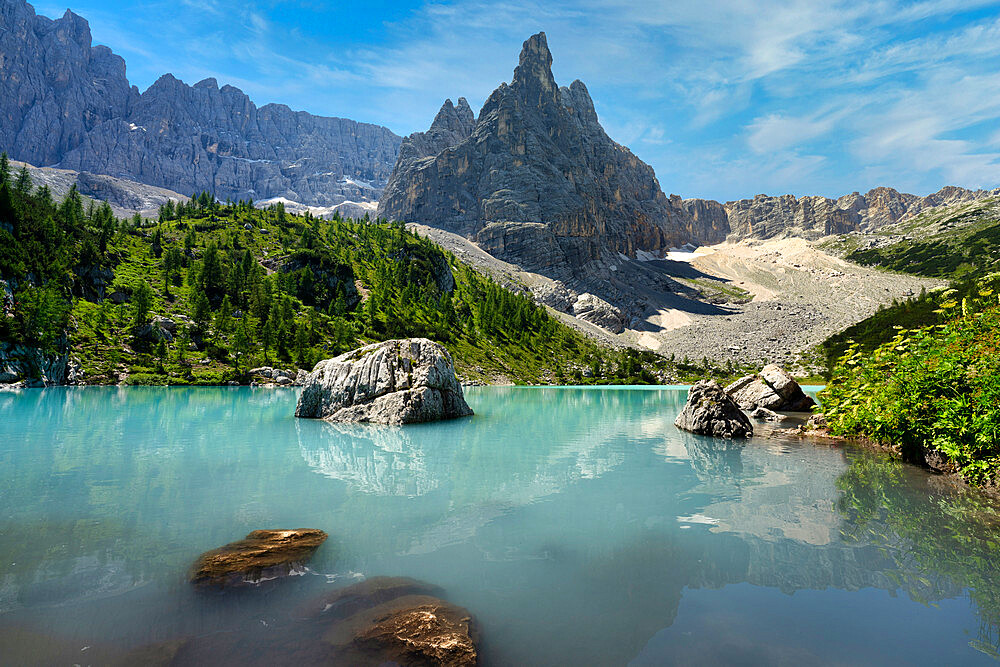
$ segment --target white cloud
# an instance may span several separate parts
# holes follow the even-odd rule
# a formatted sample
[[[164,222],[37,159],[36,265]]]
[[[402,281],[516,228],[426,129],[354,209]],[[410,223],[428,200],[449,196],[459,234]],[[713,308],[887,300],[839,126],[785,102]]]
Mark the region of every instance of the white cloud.
[[[837,119],[837,115],[827,115],[819,118],[813,117],[789,117],[776,114],[771,114],[753,122],[749,127],[748,145],[755,153],[767,153],[789,149],[830,132]]]

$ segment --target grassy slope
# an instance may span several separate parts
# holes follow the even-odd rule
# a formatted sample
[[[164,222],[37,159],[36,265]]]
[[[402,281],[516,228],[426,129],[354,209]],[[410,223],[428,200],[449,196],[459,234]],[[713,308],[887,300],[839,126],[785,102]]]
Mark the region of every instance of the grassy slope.
[[[1000,364],[1000,311],[997,306],[1000,276],[1000,201],[993,199],[966,205],[937,209],[868,237],[843,236],[833,244],[850,260],[891,270],[951,280],[951,285],[886,308],[822,344],[830,372],[829,384],[821,397],[832,431],[842,435],[862,436],[897,450],[906,459],[950,468],[975,485],[1000,485]]]
[[[317,332],[303,359],[285,346],[264,346],[259,332],[252,334],[254,350],[239,362],[241,370],[260,364],[310,367],[317,359],[338,354],[356,345],[398,335],[424,335],[444,342],[454,354],[459,371],[466,377],[486,380],[500,378],[521,382],[542,382],[559,374],[564,369],[583,368],[599,358],[608,366],[610,353],[545,316],[540,327],[549,335],[515,335],[505,330],[515,324],[503,315],[495,330],[486,333],[468,322],[443,323],[439,309],[420,303],[397,313],[390,312],[405,300],[392,286],[386,304],[371,316],[360,303],[340,315],[329,313],[330,303],[305,304],[297,295],[274,290],[289,301],[296,315],[294,328],[315,319]],[[332,248],[359,283],[363,294],[379,289],[378,261],[359,249],[370,242],[362,232],[374,226],[411,246],[421,247],[418,239],[387,225],[351,221],[329,222],[284,215],[281,221],[265,212],[243,210],[210,216],[217,220],[206,226],[202,218],[189,216],[159,225],[162,247],[180,246],[191,228],[210,227],[196,234],[191,253],[195,264],[211,243],[225,250],[249,250],[256,261],[284,257],[296,246],[305,226],[311,226],[319,237],[334,241],[321,244],[319,254],[328,254]],[[161,373],[155,350],[136,350],[129,340],[131,306],[105,306],[77,298],[73,313],[78,326],[70,339],[87,372],[99,381],[112,381],[120,365],[128,369],[133,381],[162,383],[217,382],[239,375],[235,371],[234,330],[223,331],[213,321],[206,333],[213,355],[204,350],[181,350],[176,343],[168,344],[168,361]],[[155,230],[148,229],[127,235],[114,245],[122,260],[115,268],[115,286],[126,292],[139,282],[162,274],[161,259],[155,257],[149,241]],[[187,281],[172,287],[169,299],[161,281],[153,279],[153,312],[180,321],[194,316],[193,299],[198,288]],[[422,248],[422,253],[443,258],[455,276],[458,310],[472,294],[470,282],[478,278],[468,269],[436,248]],[[100,335],[96,323],[103,309],[108,315],[108,335]],[[386,329],[380,324],[393,315],[405,320],[403,326]],[[218,318],[218,307],[213,308],[213,319]],[[242,229],[248,223],[255,229]]]
[[[881,310],[869,318],[831,337],[821,345],[821,353],[829,370],[852,343],[858,343],[862,351],[874,349],[894,336],[894,325],[908,329],[944,322],[940,304],[950,301],[959,301],[977,293],[977,280],[1000,269],[1000,199],[993,198],[964,205],[933,209],[910,220],[883,229],[873,235],[844,235],[827,244],[825,248],[860,264],[879,267],[887,270],[951,280],[950,288],[925,293]],[[874,240],[876,247],[867,247]]]

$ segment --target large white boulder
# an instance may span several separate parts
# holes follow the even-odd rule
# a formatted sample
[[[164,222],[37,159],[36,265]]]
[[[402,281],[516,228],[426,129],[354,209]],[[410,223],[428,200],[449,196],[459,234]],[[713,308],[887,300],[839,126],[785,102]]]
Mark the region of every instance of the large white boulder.
[[[332,359],[320,361],[306,378],[295,412],[297,417],[319,418],[337,422],[366,422],[395,425],[442,420],[472,415],[456,376],[451,356],[443,346],[427,339],[417,338],[387,341],[362,347]]]

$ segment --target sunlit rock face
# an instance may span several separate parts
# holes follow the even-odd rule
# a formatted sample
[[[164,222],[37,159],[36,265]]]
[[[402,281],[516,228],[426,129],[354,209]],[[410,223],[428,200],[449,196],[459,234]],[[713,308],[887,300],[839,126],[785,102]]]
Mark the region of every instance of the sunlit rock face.
[[[461,386],[456,377],[453,361],[447,350],[439,344],[425,338],[386,341],[363,347],[335,358],[321,361],[306,378],[295,412],[297,417],[319,418],[337,422],[357,423],[362,422],[393,425],[428,422],[470,416],[472,412],[465,400]]]
[[[912,218],[929,209],[940,206],[969,203],[1000,194],[1000,189],[986,190],[973,190],[952,186],[947,186],[925,197],[904,193],[888,187],[877,187],[864,194],[856,192],[835,199],[819,196],[806,196],[799,198],[789,194],[777,196],[759,194],[752,198],[727,202],[724,207],[733,241],[748,238],[762,239],[784,237],[799,237],[817,239],[827,235],[848,233],[854,231],[869,232]],[[704,206],[717,203],[703,200],[687,200]]]
[[[391,171],[401,139],[386,128],[345,119],[321,117],[274,104],[258,108],[241,90],[207,79],[190,87],[167,73],[142,94],[127,81],[125,61],[105,46],[93,46],[88,21],[68,11],[56,21],[37,15],[24,0],[10,0],[0,5],[0,147],[14,158],[39,166],[57,166],[78,171],[111,175],[188,194],[207,189],[221,199],[262,199],[281,197],[305,204],[326,206],[377,198]]]

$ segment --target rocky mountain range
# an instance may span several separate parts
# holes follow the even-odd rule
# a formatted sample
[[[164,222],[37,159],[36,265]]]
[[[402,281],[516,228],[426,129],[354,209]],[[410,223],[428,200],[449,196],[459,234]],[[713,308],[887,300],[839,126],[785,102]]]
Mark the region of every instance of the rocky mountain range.
[[[707,208],[705,215],[715,216],[714,224],[721,229],[728,224],[732,241],[748,238],[765,239],[783,237],[798,237],[814,239],[833,234],[876,231],[886,226],[912,218],[929,209],[976,201],[989,197],[1000,196],[1000,188],[989,190],[971,190],[948,185],[935,193],[924,197],[903,193],[891,188],[879,187],[862,194],[856,192],[834,199],[816,196],[796,197],[792,195],[772,196],[762,194],[749,199],[728,202],[722,205],[704,200],[685,200],[684,207],[694,215]]]
[[[930,208],[1000,195],[1000,189],[990,191],[948,187],[924,198],[881,187],[862,195],[856,192],[839,198],[758,195],[752,199],[726,202],[665,196],[650,166],[607,136],[599,122],[586,86],[577,79],[568,87],[558,87],[551,73],[552,58],[543,32],[525,41],[511,83],[502,83],[488,98],[477,119],[465,98],[445,102],[428,130],[405,137],[378,209],[380,216],[436,227],[469,238],[497,258],[582,288],[615,293],[613,272],[621,259],[662,257],[671,246],[712,244],[727,240],[803,237],[809,239],[854,231],[870,231],[910,218]]]
[[[221,199],[263,199],[279,197],[309,205],[332,206],[347,201],[372,201],[377,199],[395,161],[401,139],[385,127],[345,119],[316,116],[273,103],[259,108],[239,89],[207,79],[190,87],[167,73],[143,93],[127,82],[125,61],[105,46],[93,46],[88,21],[68,10],[59,20],[36,15],[32,6],[22,0],[1,0],[0,9],[0,147],[13,158],[37,165],[103,174],[186,193],[209,190]]]

